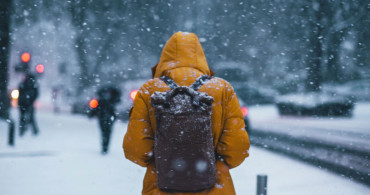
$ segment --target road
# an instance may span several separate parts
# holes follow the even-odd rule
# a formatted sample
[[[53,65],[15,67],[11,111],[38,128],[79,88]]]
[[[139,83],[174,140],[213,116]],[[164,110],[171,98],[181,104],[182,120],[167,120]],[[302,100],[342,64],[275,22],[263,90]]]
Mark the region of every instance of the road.
[[[110,194],[140,194],[145,169],[125,159],[121,147],[123,137],[127,124],[119,122],[115,124],[109,155],[102,156],[100,153],[98,125],[96,120],[77,115],[71,115],[64,113],[56,115],[47,110],[41,110],[36,113],[40,128],[40,135],[36,136],[31,135],[31,131],[27,132],[25,136],[20,139],[17,135],[15,147],[6,146],[6,127],[4,122],[0,122],[0,195],[47,194],[87,194],[91,195]],[[261,149],[252,146],[249,158],[240,166],[231,171],[237,194],[256,194],[256,174],[268,174],[268,194],[303,194],[314,194],[318,195],[337,194],[370,194],[370,188],[354,181],[311,165],[298,161]],[[13,111],[13,117],[17,118],[17,112]]]
[[[370,136],[370,103],[356,103],[353,117],[349,118],[323,118],[307,117],[279,116],[275,107],[271,105],[251,108],[250,116],[252,125],[251,142],[255,145],[266,149],[284,154],[314,165],[324,167],[338,174],[347,176],[365,184],[370,186],[370,144],[369,140]]]

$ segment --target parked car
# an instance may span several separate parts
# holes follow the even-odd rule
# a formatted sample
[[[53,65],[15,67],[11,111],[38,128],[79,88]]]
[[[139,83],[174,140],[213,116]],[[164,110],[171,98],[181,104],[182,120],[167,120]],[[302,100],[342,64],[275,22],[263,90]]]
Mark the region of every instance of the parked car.
[[[274,90],[261,86],[253,86],[249,84],[246,82],[230,82],[239,98],[245,101],[248,105],[267,104],[271,104],[275,103],[275,97],[278,93]]]
[[[249,117],[249,111],[247,105],[240,99],[239,98],[239,103],[241,108],[242,114],[243,112],[243,117],[245,124],[245,128],[249,135],[251,131],[251,127]]]
[[[323,91],[337,95],[342,96],[350,97],[354,98],[358,101],[369,101],[370,99],[370,79],[366,79],[364,80],[358,80],[350,81],[344,84],[340,84],[332,85],[327,84],[323,85]]]
[[[306,116],[334,117],[338,116],[343,117],[351,117],[354,109],[355,104],[355,100],[353,98],[346,96],[340,96],[327,93],[323,92],[309,92],[311,93],[306,93],[292,94],[281,96],[277,99],[276,105],[278,109],[280,115]]]
[[[253,71],[246,64],[235,62],[220,62],[213,67],[217,77],[223,78],[231,84],[239,98],[246,102],[246,104],[250,105],[263,104],[271,104],[275,103],[275,97],[279,93],[275,90],[266,86],[258,85],[254,84],[247,80],[248,76],[248,72]]]

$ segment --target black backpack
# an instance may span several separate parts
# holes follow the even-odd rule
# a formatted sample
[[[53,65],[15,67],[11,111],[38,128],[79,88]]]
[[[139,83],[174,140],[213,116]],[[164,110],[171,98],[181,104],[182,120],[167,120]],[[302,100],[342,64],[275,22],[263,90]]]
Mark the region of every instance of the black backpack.
[[[171,90],[167,92],[155,92],[151,97],[151,104],[155,109],[155,114],[157,125],[154,142],[154,155],[157,172],[158,187],[162,190],[172,192],[196,192],[211,188],[215,185],[216,179],[216,161],[212,135],[211,120],[213,98],[205,93],[196,91],[212,77],[204,75],[195,80],[197,81],[189,87],[183,86],[179,86],[169,77],[159,78],[169,86]]]

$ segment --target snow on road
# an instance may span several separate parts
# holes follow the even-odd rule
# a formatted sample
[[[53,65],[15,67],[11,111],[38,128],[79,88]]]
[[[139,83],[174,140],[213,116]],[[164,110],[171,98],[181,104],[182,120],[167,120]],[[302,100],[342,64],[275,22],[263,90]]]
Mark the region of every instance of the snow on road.
[[[145,169],[125,159],[121,147],[123,137],[127,124],[116,122],[114,128],[110,148],[110,153],[104,156],[100,155],[99,132],[96,119],[88,119],[82,116],[65,114],[55,115],[47,111],[38,111],[37,118],[41,131],[39,137],[32,136],[29,130],[22,139],[17,136],[15,148],[6,145],[7,128],[4,122],[0,120],[0,195],[12,195],[35,194],[39,195],[50,194],[76,194],[103,195],[101,194],[123,195],[140,194],[144,175]],[[231,170],[237,194],[256,194],[256,174],[268,174],[268,194],[313,194],[317,195],[338,194],[370,194],[370,188],[324,170],[259,149],[251,147],[251,156],[240,166]],[[12,116],[17,116],[15,111]]]

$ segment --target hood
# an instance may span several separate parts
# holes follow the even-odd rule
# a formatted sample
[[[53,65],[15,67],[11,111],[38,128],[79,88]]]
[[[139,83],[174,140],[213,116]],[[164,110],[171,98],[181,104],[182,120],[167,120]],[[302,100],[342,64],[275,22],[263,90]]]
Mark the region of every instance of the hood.
[[[212,71],[209,69],[204,52],[200,43],[197,36],[193,33],[181,32],[177,32],[168,40],[162,52],[159,63],[152,69],[153,71],[154,78],[160,77],[166,74],[164,72],[174,69],[183,67],[187,67],[196,69],[204,74],[212,76]]]

